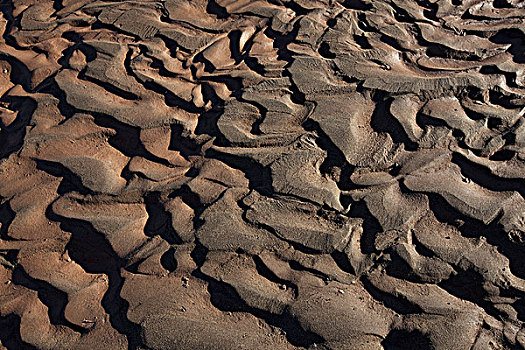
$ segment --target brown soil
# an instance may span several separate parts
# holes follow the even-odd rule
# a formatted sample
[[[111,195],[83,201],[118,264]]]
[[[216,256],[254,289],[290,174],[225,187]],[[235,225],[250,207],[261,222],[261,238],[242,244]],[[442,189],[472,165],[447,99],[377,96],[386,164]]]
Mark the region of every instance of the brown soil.
[[[0,313],[0,349],[439,349],[525,349],[525,4],[518,0],[156,0],[148,1],[16,0],[0,2]]]

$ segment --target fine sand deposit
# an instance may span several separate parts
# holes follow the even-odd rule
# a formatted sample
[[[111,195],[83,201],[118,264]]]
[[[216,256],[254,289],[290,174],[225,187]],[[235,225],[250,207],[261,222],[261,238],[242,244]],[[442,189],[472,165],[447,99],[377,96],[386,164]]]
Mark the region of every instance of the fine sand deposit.
[[[177,350],[400,349],[475,350],[524,349],[525,338],[525,3],[518,0],[137,0],[133,1],[45,0],[0,1],[0,343],[0,349],[170,349]]]

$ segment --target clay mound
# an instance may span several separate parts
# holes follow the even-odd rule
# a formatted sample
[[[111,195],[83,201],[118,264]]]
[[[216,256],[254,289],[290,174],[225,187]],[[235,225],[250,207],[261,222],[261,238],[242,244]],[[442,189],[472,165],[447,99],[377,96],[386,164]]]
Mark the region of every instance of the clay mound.
[[[165,0],[161,1],[13,0],[0,3],[0,349],[525,349],[525,118],[525,5],[519,0]]]

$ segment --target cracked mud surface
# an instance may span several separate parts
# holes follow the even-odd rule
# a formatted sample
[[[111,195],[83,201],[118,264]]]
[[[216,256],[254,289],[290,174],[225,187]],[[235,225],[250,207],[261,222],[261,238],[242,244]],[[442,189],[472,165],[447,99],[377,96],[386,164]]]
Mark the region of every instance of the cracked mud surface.
[[[270,0],[60,1],[12,0],[0,4],[0,349],[519,349],[525,347],[525,41],[525,4],[517,0]]]

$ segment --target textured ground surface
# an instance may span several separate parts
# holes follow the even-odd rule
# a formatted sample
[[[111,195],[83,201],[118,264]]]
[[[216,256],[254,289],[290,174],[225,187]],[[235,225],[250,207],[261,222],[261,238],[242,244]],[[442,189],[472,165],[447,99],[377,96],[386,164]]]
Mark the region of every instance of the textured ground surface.
[[[155,1],[16,0],[0,2],[0,276],[0,349],[517,349],[525,347],[525,50],[525,5],[519,0],[357,0]]]

